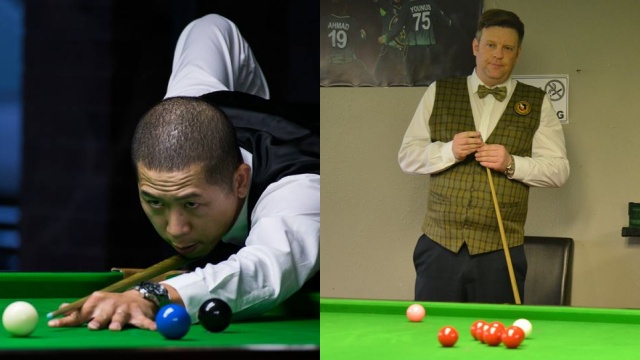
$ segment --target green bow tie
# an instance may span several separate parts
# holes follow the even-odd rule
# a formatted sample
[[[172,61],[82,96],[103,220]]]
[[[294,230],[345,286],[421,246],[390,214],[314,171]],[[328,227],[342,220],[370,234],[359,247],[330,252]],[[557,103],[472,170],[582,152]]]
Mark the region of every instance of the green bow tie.
[[[506,91],[507,93],[506,87],[491,88],[487,88],[487,87],[483,85],[479,85],[478,88],[477,92],[480,98],[485,98],[488,94],[492,94],[495,98],[495,99],[499,101],[503,101],[506,97]]]

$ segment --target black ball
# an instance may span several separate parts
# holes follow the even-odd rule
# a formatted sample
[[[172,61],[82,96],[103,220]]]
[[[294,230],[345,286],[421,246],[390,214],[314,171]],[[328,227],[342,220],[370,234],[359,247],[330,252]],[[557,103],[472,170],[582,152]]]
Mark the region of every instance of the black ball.
[[[230,325],[232,316],[232,311],[229,305],[221,299],[217,298],[212,298],[205,301],[200,307],[198,313],[198,319],[201,325],[210,332],[220,332],[225,330]]]

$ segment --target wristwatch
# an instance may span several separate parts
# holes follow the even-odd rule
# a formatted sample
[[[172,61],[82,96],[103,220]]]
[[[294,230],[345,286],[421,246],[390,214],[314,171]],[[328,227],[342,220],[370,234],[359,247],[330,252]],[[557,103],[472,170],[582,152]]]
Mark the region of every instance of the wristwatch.
[[[511,179],[513,176],[515,172],[515,163],[514,159],[512,155],[510,155],[511,159],[510,163],[509,164],[506,168],[504,173],[507,177]]]
[[[170,303],[170,298],[167,289],[159,283],[149,282],[142,282],[132,288],[142,294],[144,298],[154,303],[159,308],[166,304]]]

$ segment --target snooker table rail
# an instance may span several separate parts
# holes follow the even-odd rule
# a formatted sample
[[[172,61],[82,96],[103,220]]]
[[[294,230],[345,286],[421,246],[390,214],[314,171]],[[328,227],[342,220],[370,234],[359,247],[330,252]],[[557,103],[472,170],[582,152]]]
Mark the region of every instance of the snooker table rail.
[[[5,299],[18,298],[60,297],[79,298],[83,297],[123,279],[123,273],[115,271],[111,272],[4,272],[0,273],[0,297]]]
[[[568,321],[601,322],[627,324],[640,324],[640,311],[633,309],[594,308],[562,306],[532,305],[466,303],[466,304],[434,302],[420,302],[431,316],[479,317],[494,318],[510,317],[543,320]],[[361,313],[384,314],[389,315],[403,313],[409,305],[416,303],[411,301],[377,300],[350,300],[326,298],[320,298],[320,312],[347,313]]]

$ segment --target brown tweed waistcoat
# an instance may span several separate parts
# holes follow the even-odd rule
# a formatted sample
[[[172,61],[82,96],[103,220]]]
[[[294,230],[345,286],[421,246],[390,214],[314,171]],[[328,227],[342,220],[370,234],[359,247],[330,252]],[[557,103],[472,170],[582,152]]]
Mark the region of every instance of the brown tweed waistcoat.
[[[466,159],[439,173],[431,174],[430,179],[428,199],[428,208],[422,229],[427,236],[451,251],[458,252],[465,242],[471,255],[502,249],[502,245],[500,233],[486,170],[470,155]],[[541,89],[522,83],[518,83],[501,118],[492,133],[484,142],[504,145],[511,154],[519,156],[531,156],[533,136],[540,123],[541,108],[545,93]],[[432,141],[450,142],[456,133],[464,131],[475,131],[475,126],[468,93],[466,77],[438,80],[434,107],[429,123]],[[529,187],[521,182],[508,179],[505,175],[492,171],[492,178],[496,192],[507,241],[510,248],[524,243],[524,227],[527,215]],[[523,115],[515,110],[528,104],[530,112]]]

